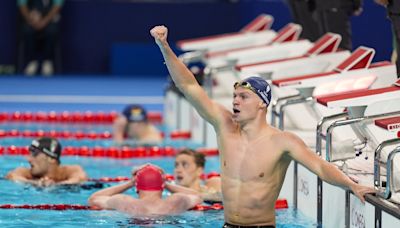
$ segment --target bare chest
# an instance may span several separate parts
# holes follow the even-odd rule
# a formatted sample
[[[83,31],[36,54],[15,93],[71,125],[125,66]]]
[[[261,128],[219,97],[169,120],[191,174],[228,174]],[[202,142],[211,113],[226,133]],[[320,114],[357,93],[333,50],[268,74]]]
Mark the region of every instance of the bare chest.
[[[277,165],[279,165],[281,154],[274,144],[270,140],[258,141],[254,143],[243,142],[242,140],[239,139],[235,140],[230,140],[222,146],[221,167],[225,175],[235,179],[240,179],[240,181],[252,181],[263,180],[272,175]]]

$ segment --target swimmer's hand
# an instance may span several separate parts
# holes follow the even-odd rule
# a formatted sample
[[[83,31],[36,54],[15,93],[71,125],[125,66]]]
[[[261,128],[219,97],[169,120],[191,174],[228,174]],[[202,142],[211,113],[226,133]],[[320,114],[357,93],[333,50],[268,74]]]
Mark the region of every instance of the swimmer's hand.
[[[55,185],[55,181],[47,177],[43,177],[39,179],[35,184],[36,185],[42,187],[48,187],[52,185]]]
[[[150,30],[150,34],[154,37],[155,41],[158,44],[156,45],[162,46],[167,44],[168,29],[164,26],[155,26],[154,28]]]
[[[354,183],[354,184],[350,186],[350,188],[353,192],[360,200],[363,203],[365,203],[365,195],[368,194],[373,194],[377,192],[374,188],[361,185]]]

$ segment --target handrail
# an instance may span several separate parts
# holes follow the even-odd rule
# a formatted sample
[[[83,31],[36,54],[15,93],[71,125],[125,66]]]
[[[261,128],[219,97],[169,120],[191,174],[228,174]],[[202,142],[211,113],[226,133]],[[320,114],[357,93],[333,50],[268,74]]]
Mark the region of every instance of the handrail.
[[[381,153],[384,147],[398,143],[400,143],[400,138],[395,138],[393,139],[387,140],[379,144],[377,148],[375,149],[374,158],[374,186],[376,190],[380,190],[381,190],[380,173],[380,163]],[[391,162],[389,162],[391,155],[393,151],[389,154],[387,161],[387,180],[386,189],[383,193],[383,191],[378,191],[378,195],[386,199],[390,198],[390,184],[392,183],[389,178],[392,176],[389,174],[391,170]],[[398,147],[394,150],[399,150],[400,152],[400,147]]]
[[[393,184],[394,181],[393,180],[393,160],[397,153],[400,153],[400,146],[398,147],[392,151],[390,153],[388,157],[387,166],[387,182],[385,194],[387,197],[386,199],[390,198],[392,193],[391,189],[394,189]]]
[[[392,112],[367,116],[343,120],[336,121],[330,125],[327,129],[326,140],[326,160],[329,162],[333,161],[332,160],[332,151],[333,153],[332,144],[332,137],[333,137],[332,133],[334,128],[351,124],[361,122],[368,120],[371,120],[376,118],[380,118],[393,115],[397,115],[400,114],[400,111],[395,111],[397,112]]]
[[[279,115],[279,111],[278,113],[277,108],[279,104],[280,103],[286,100],[291,99],[299,98],[302,96],[299,94],[295,95],[292,95],[278,98],[278,99],[273,101],[272,103],[271,114],[271,125],[275,127],[276,125],[275,120],[277,115],[278,117]]]
[[[288,106],[296,104],[304,103],[314,101],[314,98],[312,97],[302,97],[298,99],[287,100],[285,103],[280,106],[279,119],[279,125],[278,125],[280,130],[284,130],[284,109]]]
[[[343,112],[345,113],[340,113],[322,117],[318,123],[317,122],[316,137],[316,152],[318,156],[321,156],[322,146],[322,138],[326,136],[322,134],[322,128],[324,124],[328,121],[329,121],[341,118],[347,117],[349,116],[348,112]]]

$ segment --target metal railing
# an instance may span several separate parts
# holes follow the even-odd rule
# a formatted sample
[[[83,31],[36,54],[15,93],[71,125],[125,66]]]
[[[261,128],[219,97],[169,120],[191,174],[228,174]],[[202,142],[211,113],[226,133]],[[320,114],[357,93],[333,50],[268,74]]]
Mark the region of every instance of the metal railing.
[[[280,130],[284,130],[284,118],[285,110],[288,106],[309,102],[313,102],[315,98],[311,97],[303,97],[300,95],[291,95],[293,96],[282,97],[277,99],[273,104],[271,112],[271,125],[276,127],[276,116],[278,116],[278,127]],[[279,107],[279,110],[276,108]]]
[[[378,145],[378,146],[375,151],[374,158],[374,185],[376,190],[378,190],[377,195],[386,199],[390,199],[393,187],[393,162],[394,156],[398,153],[400,153],[400,146],[397,147],[389,153],[387,160],[386,166],[387,170],[386,169],[387,174],[386,187],[383,191],[383,187],[381,186],[380,173],[380,168],[381,160],[380,162],[381,154],[381,153],[384,147],[391,145],[398,144],[400,143],[400,138],[396,138],[388,140],[387,140]]]
[[[349,116],[348,112],[342,112],[344,113],[340,113],[328,116],[323,117],[317,124],[316,133],[316,151],[317,155],[321,156],[322,152],[322,139],[325,139],[326,141],[326,133],[325,135],[322,131],[324,125],[329,121],[338,120],[342,118],[346,118]]]
[[[333,149],[332,145],[333,139],[333,130],[337,127],[348,125],[356,123],[360,123],[365,121],[372,120],[379,118],[391,116],[400,114],[400,111],[395,111],[397,112],[392,112],[374,115],[349,119],[336,121],[330,125],[327,129],[326,138],[326,159],[329,163],[333,161],[332,157]]]

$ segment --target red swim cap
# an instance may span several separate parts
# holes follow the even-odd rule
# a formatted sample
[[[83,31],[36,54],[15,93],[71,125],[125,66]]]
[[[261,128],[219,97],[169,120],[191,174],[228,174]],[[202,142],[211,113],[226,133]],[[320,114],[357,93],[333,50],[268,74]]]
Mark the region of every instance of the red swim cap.
[[[141,190],[152,191],[162,191],[164,187],[164,180],[162,172],[159,168],[152,165],[146,165],[138,171],[137,172],[135,177],[136,181],[136,189],[137,191]]]

